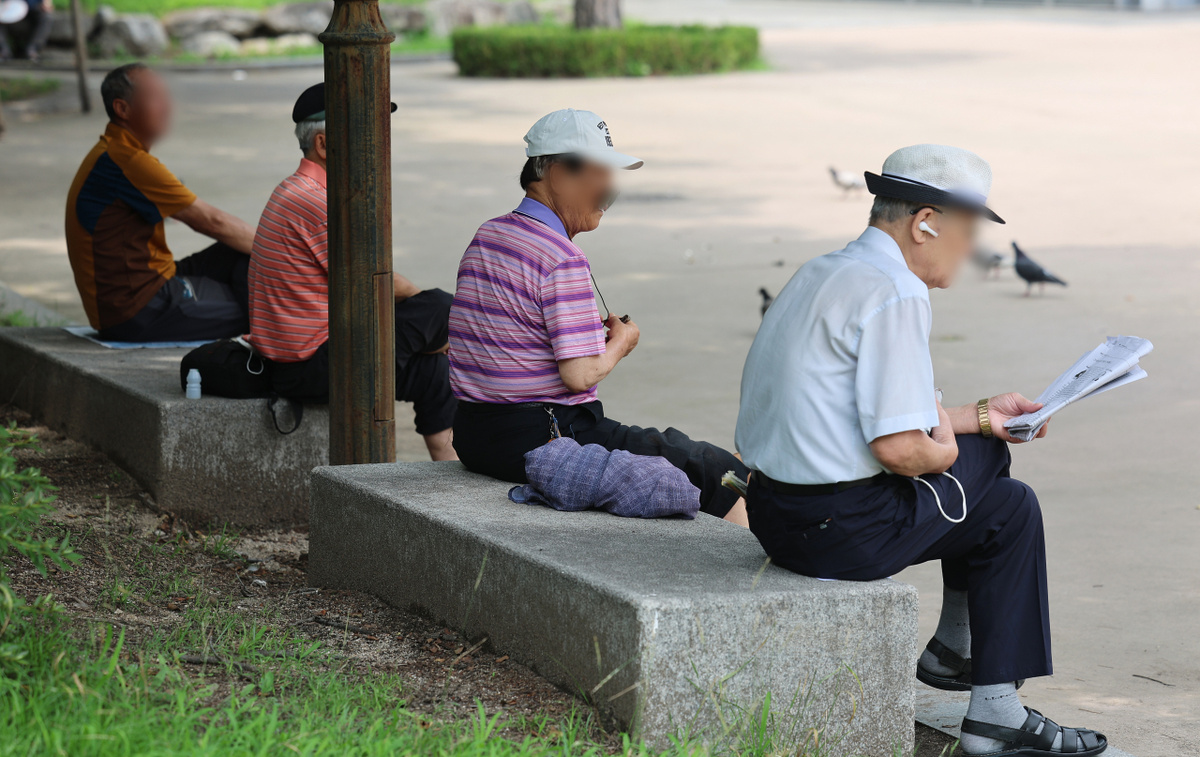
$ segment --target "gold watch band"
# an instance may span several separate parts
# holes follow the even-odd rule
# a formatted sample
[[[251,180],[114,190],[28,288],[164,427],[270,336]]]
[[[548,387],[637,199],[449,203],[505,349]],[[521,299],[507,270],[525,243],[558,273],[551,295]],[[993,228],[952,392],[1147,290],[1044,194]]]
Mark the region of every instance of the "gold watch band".
[[[989,399],[985,398],[978,401],[977,406],[978,417],[981,435],[986,438],[994,437],[990,421],[989,410]]]

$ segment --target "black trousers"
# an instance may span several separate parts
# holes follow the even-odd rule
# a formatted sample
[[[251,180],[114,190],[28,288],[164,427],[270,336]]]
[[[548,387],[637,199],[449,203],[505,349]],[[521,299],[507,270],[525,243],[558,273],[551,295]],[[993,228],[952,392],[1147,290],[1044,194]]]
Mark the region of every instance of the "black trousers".
[[[219,242],[176,263],[176,276],[167,280],[147,305],[129,320],[114,327],[102,329],[99,334],[102,339],[134,342],[214,340],[246,334],[248,330],[249,299],[247,277],[250,257]]]
[[[51,33],[52,21],[52,14],[39,7],[31,7],[25,20],[26,30],[26,40],[25,47],[27,57],[36,57],[45,47]],[[0,24],[0,59],[12,57],[13,52],[10,45],[8,25]]]
[[[873,580],[892,576],[908,566],[940,559],[945,586],[967,591],[972,639],[972,678],[976,685],[988,685],[1052,674],[1051,647],[1043,522],[1038,500],[1028,485],[1009,477],[1010,456],[1005,442],[976,435],[958,436],[959,456],[949,473],[960,481],[967,497],[967,519],[956,525],[946,520],[939,511],[932,492],[922,484],[901,476],[890,476],[881,484],[850,489],[836,494],[813,496],[780,495],[755,484],[753,477],[747,499],[750,527],[773,562],[803,575],[844,580]],[[947,513],[954,518],[961,516],[962,497],[953,481],[944,476],[923,476],[935,488]]]
[[[453,395],[449,380],[449,362],[446,354],[427,354],[441,348],[448,341],[448,313],[453,296],[439,289],[430,289],[397,303],[394,308],[395,326],[395,399],[414,403],[416,432],[426,436],[444,431],[452,426],[457,402]],[[272,387],[277,394],[302,401],[322,404],[329,401],[329,370],[328,343],[324,343],[310,359],[294,362],[269,361]]]
[[[464,465],[472,471],[515,483],[526,483],[524,454],[550,441],[550,410],[558,421],[560,433],[582,444],[598,444],[610,450],[623,450],[639,455],[663,457],[686,474],[693,485],[700,489],[701,511],[722,518],[738,500],[738,494],[719,485],[724,472],[732,470],[744,479],[748,471],[741,461],[728,452],[707,442],[695,441],[673,427],[665,431],[624,425],[604,416],[602,404],[598,401],[575,406],[535,403],[513,404],[494,404],[459,402],[454,422],[454,447]]]

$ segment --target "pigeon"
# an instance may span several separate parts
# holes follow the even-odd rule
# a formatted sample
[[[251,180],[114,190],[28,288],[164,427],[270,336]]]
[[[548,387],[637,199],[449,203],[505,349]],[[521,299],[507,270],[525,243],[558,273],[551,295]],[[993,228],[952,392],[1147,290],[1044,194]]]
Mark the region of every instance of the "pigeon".
[[[1031,259],[1019,247],[1014,240],[1012,246],[1016,256],[1015,265],[1016,272],[1020,278],[1027,282],[1027,288],[1025,296],[1029,296],[1034,283],[1040,284],[1040,290],[1044,293],[1045,284],[1050,283],[1067,286],[1065,282],[1046,271],[1042,266]]]
[[[984,278],[989,278],[994,270],[998,272],[1004,261],[1004,256],[1000,253],[988,248],[981,247],[977,247],[973,250],[972,257],[975,264],[980,268],[983,273]]]
[[[840,171],[831,166],[829,170],[834,183],[843,190],[844,196],[853,191],[861,191],[866,189],[866,184],[863,176],[847,171]]]
[[[765,287],[758,290],[762,298],[761,311],[761,315],[763,318],[773,302],[774,298]]]

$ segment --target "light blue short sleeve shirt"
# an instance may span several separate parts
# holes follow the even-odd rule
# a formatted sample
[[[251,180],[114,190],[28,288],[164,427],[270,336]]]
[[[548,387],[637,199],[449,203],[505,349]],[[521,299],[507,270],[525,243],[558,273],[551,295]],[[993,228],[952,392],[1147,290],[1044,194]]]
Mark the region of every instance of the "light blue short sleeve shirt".
[[[867,478],[885,469],[870,452],[869,442],[882,436],[915,429],[927,431],[938,424],[929,340],[932,318],[927,286],[908,269],[897,243],[881,229],[870,227],[845,249],[816,258],[801,267],[771,305],[749,352],[742,378],[736,445],[747,465],[777,481],[799,484],[823,484]]]

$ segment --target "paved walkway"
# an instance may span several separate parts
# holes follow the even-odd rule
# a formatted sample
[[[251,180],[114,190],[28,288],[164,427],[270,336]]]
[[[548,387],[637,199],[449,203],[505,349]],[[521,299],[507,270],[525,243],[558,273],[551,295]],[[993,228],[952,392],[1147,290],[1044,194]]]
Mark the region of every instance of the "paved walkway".
[[[1153,339],[1158,350],[1144,361],[1150,380],[1062,413],[1048,440],[1017,450],[1014,471],[1039,491],[1048,524],[1057,676],[1028,684],[1026,700],[1066,724],[1098,727],[1138,757],[1200,754],[1200,583],[1200,518],[1194,429],[1200,427],[1198,267],[1196,127],[1200,98],[1193,48],[1200,25],[1195,16],[892,5],[629,0],[630,17],[759,21],[772,71],[701,78],[565,81],[476,81],[456,79],[449,63],[394,68],[395,264],[418,283],[452,288],[457,258],[479,222],[516,205],[523,131],[542,113],[567,105],[595,109],[608,120],[619,148],[646,158],[647,168],[625,177],[625,194],[598,231],[580,238],[610,306],[633,315],[644,332],[639,350],[606,381],[601,393],[612,416],[643,424],[673,425],[719,443],[731,443],[742,362],[758,323],[758,287],[778,290],[799,264],[858,235],[865,222],[869,199],[843,196],[829,182],[826,168],[876,169],[891,148],[920,141],[944,141],[974,149],[990,159],[997,176],[993,202],[1010,224],[989,230],[986,241],[1003,250],[1013,238],[1072,286],[1027,301],[1011,272],[989,283],[969,274],[957,288],[935,294],[934,354],[939,383],[952,403],[1013,389],[1034,395],[1067,364],[1108,334],[1131,333]],[[320,74],[293,71],[253,74],[239,82],[226,73],[173,76],[181,107],[176,135],[156,152],[202,197],[253,221],[275,183],[299,161],[287,116],[295,94]],[[0,147],[0,280],[72,318],[81,317],[62,246],[62,199],[79,160],[103,127],[102,116],[13,124]],[[931,633],[938,608],[936,565],[905,572],[927,599],[923,626]],[[178,254],[200,248],[202,240],[176,224],[168,235]]]

